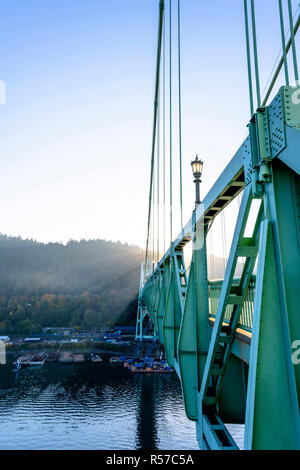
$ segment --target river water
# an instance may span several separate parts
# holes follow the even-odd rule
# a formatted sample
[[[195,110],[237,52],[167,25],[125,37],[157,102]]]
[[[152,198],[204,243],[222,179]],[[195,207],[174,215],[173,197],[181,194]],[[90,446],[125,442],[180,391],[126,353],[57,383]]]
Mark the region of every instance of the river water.
[[[135,374],[117,365],[110,365],[106,358],[102,364],[93,364],[89,362],[82,364],[69,364],[49,363],[41,367],[31,367],[16,373],[12,373],[12,358],[8,358],[8,364],[0,366],[0,449],[130,449],[190,450],[199,448],[196,439],[195,424],[187,419],[185,415],[180,386],[176,374]]]

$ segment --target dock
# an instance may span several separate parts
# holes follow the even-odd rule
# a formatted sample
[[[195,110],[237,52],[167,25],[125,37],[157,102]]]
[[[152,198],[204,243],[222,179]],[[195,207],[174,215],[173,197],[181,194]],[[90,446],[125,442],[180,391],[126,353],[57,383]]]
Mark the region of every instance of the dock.
[[[63,352],[60,354],[59,361],[61,363],[71,363],[73,361],[72,354],[71,352]]]
[[[73,358],[73,362],[76,363],[83,363],[85,362],[85,358],[83,354],[74,354],[72,360]]]

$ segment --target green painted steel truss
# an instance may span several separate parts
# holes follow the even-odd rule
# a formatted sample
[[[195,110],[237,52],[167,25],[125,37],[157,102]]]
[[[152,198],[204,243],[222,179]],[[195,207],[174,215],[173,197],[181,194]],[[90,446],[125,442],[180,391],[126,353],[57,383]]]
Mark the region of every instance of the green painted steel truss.
[[[300,337],[300,106],[294,97],[299,95],[300,88],[282,87],[269,106],[258,109],[249,123],[249,135],[209,192],[188,223],[153,271],[142,273],[140,289],[139,309],[151,317],[159,341],[164,344],[167,362],[174,367],[181,382],[185,408],[188,418],[195,421],[200,449],[238,449],[224,423],[245,423],[244,449],[300,449],[300,421],[299,417],[300,365],[293,363],[293,345]],[[217,301],[213,296],[215,286],[207,281],[206,238],[214,219],[241,191],[243,194],[223,282],[219,283]],[[252,236],[245,237],[245,230],[254,199],[261,202]],[[193,248],[188,276],[184,265],[183,248],[191,239]],[[242,275],[237,279],[234,273],[240,259],[244,261]],[[213,301],[217,305],[212,313]]]

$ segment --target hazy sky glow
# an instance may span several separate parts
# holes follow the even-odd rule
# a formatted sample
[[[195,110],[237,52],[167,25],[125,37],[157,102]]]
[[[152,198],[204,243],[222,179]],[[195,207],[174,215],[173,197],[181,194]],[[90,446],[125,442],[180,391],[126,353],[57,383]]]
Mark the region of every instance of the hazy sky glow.
[[[1,80],[5,80],[7,91],[6,105],[0,105],[0,152],[1,174],[0,197],[0,232],[45,241],[67,241],[71,238],[102,238],[145,245],[150,159],[158,9],[158,0],[4,0],[1,5],[0,34]],[[190,165],[191,160],[196,152],[205,160],[202,189],[203,197],[245,137],[249,113],[242,0],[215,0],[211,2],[195,0],[182,0],[182,105],[184,208],[184,221],[188,219],[193,207],[194,193]],[[266,83],[280,48],[280,33],[276,0],[260,0],[257,4],[257,25],[262,89]],[[174,0],[174,172],[178,171],[176,103],[176,4]],[[179,195],[178,190],[174,195],[174,212],[178,209]],[[174,236],[179,231],[179,217],[174,220]],[[293,1],[295,11],[298,2]]]

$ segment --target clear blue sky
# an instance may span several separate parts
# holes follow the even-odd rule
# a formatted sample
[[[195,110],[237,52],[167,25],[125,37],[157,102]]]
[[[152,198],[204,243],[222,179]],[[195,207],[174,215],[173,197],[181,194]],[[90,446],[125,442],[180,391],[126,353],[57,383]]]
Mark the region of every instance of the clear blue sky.
[[[150,161],[158,8],[158,0],[2,0],[1,5],[0,28],[0,79],[5,81],[7,92],[6,104],[0,106],[0,165],[1,173],[0,196],[0,232],[45,241],[67,241],[71,238],[103,238],[144,245],[145,240]],[[216,0],[210,1],[182,0],[182,97],[184,217],[187,221],[193,206],[193,188],[190,165],[191,160],[196,152],[205,160],[202,189],[204,195],[245,137],[249,113],[242,0]],[[257,2],[257,23],[262,89],[266,83],[280,48],[280,35],[276,0],[261,0]],[[173,0],[174,18],[174,172],[178,173],[176,101],[176,1]],[[179,219],[175,217],[174,235],[178,233]],[[176,191],[174,211],[180,195]],[[299,2],[293,1],[295,11]]]

